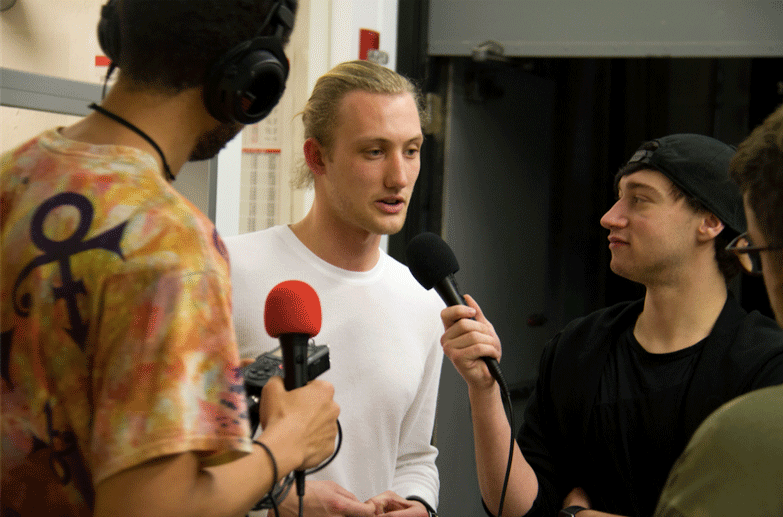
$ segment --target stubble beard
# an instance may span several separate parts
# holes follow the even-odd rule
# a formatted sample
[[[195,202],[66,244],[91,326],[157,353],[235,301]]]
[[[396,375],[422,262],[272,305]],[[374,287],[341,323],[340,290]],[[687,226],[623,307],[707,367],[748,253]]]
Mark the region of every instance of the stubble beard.
[[[217,155],[225,146],[231,140],[243,129],[244,125],[236,122],[223,123],[203,134],[199,139],[189,158],[189,161],[197,161],[210,159]]]

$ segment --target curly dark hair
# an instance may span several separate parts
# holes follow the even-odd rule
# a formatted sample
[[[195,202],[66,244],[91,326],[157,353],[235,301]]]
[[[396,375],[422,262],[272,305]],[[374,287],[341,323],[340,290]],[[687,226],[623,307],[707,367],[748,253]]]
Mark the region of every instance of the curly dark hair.
[[[724,228],[713,241],[716,261],[727,285],[742,269],[739,260],[735,254],[726,250],[726,246],[736,237],[737,233],[724,224]],[[672,182],[670,193],[676,201],[684,197],[689,207],[697,213],[711,213],[698,199],[685,193]],[[616,192],[620,179],[624,176],[642,170],[651,170],[659,172],[649,164],[641,162],[634,162],[621,167],[615,176],[614,187]],[[654,144],[650,141],[649,149],[644,145],[639,149],[654,150]]]
[[[780,209],[783,205],[783,105],[781,105],[762,122],[739,146],[729,165],[729,176],[735,181],[755,216],[760,230],[770,246],[779,246],[783,241],[783,214]]]
[[[271,9],[279,0],[118,0],[117,5],[121,45],[120,56],[117,65],[123,75],[134,83],[162,90],[177,92],[203,84],[208,68],[224,53],[240,43],[253,37]],[[278,25],[273,22],[259,35],[271,35]],[[283,44],[288,42],[291,30],[287,30],[282,34]],[[285,1],[286,5],[295,12],[297,1]]]

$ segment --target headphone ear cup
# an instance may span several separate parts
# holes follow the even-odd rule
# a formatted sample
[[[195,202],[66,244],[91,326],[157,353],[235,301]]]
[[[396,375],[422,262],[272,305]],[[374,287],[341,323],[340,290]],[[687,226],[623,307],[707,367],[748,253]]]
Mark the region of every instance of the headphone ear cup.
[[[261,37],[239,45],[230,51],[212,67],[207,75],[204,88],[204,102],[208,111],[213,117],[222,122],[238,122],[244,124],[253,124],[267,116],[279,101],[284,91],[289,69],[288,63],[279,40],[274,37]]]
[[[101,8],[101,17],[98,26],[98,40],[101,48],[111,61],[116,64],[120,56],[120,29],[119,14],[117,6],[119,0],[110,0]]]

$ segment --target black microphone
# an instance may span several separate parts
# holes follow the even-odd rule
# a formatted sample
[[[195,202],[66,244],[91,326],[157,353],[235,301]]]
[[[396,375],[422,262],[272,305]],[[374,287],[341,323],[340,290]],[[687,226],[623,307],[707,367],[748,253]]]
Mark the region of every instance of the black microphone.
[[[437,235],[430,232],[423,232],[412,238],[406,249],[406,258],[407,264],[414,278],[427,290],[434,288],[443,300],[447,306],[460,305],[466,305],[465,300],[459,292],[454,275],[459,269],[458,261],[448,244]],[[508,388],[504,379],[497,360],[491,357],[482,357],[490,372],[502,389],[508,392]]]

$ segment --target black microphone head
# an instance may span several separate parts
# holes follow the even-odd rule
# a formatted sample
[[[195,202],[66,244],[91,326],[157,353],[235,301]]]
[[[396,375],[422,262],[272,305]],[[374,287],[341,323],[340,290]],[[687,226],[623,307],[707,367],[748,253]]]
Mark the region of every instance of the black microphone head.
[[[437,235],[430,232],[423,232],[411,239],[406,249],[406,258],[407,264],[414,278],[426,289],[431,289],[440,281],[460,270],[456,257],[448,244]]]

